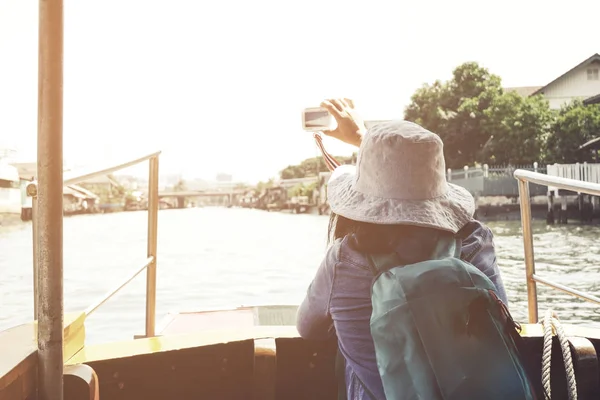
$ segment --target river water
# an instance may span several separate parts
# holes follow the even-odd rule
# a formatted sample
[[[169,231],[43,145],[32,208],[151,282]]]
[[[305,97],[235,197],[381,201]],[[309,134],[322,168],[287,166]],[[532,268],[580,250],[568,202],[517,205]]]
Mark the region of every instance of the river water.
[[[159,212],[157,322],[171,311],[190,311],[211,308],[261,304],[299,304],[326,249],[327,217],[314,215],[297,215],[246,209],[208,207],[195,209],[163,210]],[[118,284],[145,259],[147,215],[146,211],[110,214],[77,216],[64,219],[64,287],[66,312],[83,310]],[[539,222],[534,224],[534,240],[538,274],[580,290],[600,294],[600,243],[597,238],[600,227],[573,225],[549,227]],[[31,320],[33,311],[31,225],[23,223],[7,228],[0,228],[0,330]],[[126,340],[144,331],[145,289],[145,274],[141,274],[118,294],[89,317],[86,324],[88,344],[117,340]],[[494,233],[498,260],[507,289],[512,313],[517,320],[525,322],[527,313],[522,241],[518,220],[488,223]],[[600,307],[538,285],[541,313],[549,306],[553,307],[562,319],[572,323],[600,327]]]

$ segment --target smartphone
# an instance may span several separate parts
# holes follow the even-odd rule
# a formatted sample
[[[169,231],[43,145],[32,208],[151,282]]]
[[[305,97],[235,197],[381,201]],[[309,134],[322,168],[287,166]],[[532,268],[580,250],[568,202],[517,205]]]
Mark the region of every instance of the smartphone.
[[[317,107],[311,108],[305,108],[302,112],[302,126],[303,130],[308,131],[316,132],[317,131],[325,131],[335,129],[337,124],[333,116],[325,108]]]

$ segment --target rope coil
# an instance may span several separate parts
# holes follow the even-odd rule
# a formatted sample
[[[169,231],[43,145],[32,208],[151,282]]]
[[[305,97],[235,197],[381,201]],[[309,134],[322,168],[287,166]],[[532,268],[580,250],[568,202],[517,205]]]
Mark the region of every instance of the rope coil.
[[[569,400],[577,400],[577,388],[570,346],[563,328],[555,312],[549,309],[546,313],[542,323],[543,327],[543,342],[542,365],[542,383],[544,390],[544,396],[546,400],[551,400],[551,364],[552,342],[553,332],[557,335],[561,348],[567,379],[568,392]]]

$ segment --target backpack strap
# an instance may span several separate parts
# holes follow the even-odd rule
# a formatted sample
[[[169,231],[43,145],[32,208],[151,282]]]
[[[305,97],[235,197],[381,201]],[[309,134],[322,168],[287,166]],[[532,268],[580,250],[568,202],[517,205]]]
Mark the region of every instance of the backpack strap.
[[[377,275],[379,272],[386,271],[392,268],[402,265],[401,259],[397,253],[393,252],[386,254],[367,254],[367,258],[369,262],[369,266],[374,275]]]
[[[460,258],[462,249],[462,242],[459,238],[455,237],[440,235],[435,245],[430,254],[423,256],[421,261],[437,259],[441,259],[449,257]],[[390,253],[379,253],[367,254],[367,260],[369,261],[369,265],[374,275],[398,266],[413,264],[415,262],[410,260],[409,258],[403,260],[398,253],[394,252]]]

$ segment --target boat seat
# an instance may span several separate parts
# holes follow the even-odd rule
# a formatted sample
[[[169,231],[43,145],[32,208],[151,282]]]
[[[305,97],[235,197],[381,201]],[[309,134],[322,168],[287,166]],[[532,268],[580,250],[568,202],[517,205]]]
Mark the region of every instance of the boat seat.
[[[578,399],[583,400],[600,399],[600,372],[597,354],[597,350],[589,339],[582,337],[568,337],[572,354],[577,386]]]
[[[337,352],[337,341],[335,337],[330,341],[310,341],[299,338],[276,338],[277,373],[276,380],[276,399],[297,400],[332,400],[337,399],[338,390],[337,381],[335,377],[335,363]]]
[[[119,400],[200,399],[224,399],[231,400],[252,399],[254,358],[254,339],[195,347],[187,347],[182,345],[181,349],[158,350],[154,352],[96,360],[87,363],[97,372],[99,380],[99,390],[101,399]],[[156,343],[161,338],[155,338],[138,340]]]
[[[93,368],[84,364],[80,364],[78,365],[71,365],[65,366],[63,374],[64,388],[64,400],[99,400],[99,384],[97,375]]]
[[[588,338],[572,336],[568,338],[570,346],[577,385],[578,399],[583,400],[596,399],[600,398],[600,373],[596,345],[600,348],[600,342],[594,340],[594,344]],[[552,343],[551,380],[552,398],[563,399],[568,399],[568,391],[565,368],[563,361],[561,347],[557,337],[555,336]],[[538,336],[524,338],[529,352],[523,356],[529,361],[532,382],[538,393],[542,394],[542,366],[543,336]]]

